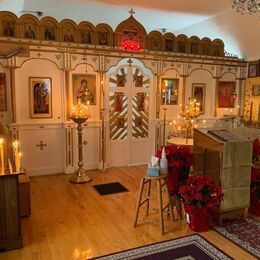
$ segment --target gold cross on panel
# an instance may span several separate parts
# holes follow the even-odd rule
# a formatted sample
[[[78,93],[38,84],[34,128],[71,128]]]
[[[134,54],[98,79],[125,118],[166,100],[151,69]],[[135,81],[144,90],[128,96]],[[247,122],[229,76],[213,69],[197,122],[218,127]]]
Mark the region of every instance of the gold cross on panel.
[[[47,144],[44,144],[43,141],[40,141],[40,144],[37,144],[36,147],[40,147],[40,150],[43,150],[43,147],[47,146]]]

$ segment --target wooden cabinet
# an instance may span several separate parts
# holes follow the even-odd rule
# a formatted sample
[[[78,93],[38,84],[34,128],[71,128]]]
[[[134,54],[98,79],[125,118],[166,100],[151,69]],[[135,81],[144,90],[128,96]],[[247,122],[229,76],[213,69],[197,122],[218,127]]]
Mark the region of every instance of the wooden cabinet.
[[[22,174],[20,175],[19,176],[19,193],[20,211],[20,216],[23,217],[27,216],[31,214],[31,207],[30,188],[30,183],[29,178],[26,174]]]
[[[0,175],[0,251],[5,250],[10,250],[20,248],[23,246],[23,242],[21,233],[20,220],[19,204],[18,181],[18,174],[6,174],[4,175]]]

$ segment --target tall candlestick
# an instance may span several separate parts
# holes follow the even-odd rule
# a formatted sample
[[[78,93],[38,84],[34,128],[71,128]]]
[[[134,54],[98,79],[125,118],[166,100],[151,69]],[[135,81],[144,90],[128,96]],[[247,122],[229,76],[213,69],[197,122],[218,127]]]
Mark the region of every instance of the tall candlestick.
[[[241,106],[237,105],[237,116],[241,115],[240,114],[240,107]]]
[[[252,122],[252,118],[253,108],[253,101],[251,101],[250,108],[250,117],[249,118],[250,122]]]
[[[0,140],[0,153],[1,161],[1,165],[0,169],[1,167],[1,172],[4,173],[4,152],[3,148],[4,144],[3,145],[4,142],[3,141],[5,140],[1,139]]]
[[[15,168],[16,172],[19,172],[20,170],[20,158],[18,146],[18,141],[16,140],[13,144],[13,148],[15,160]]]

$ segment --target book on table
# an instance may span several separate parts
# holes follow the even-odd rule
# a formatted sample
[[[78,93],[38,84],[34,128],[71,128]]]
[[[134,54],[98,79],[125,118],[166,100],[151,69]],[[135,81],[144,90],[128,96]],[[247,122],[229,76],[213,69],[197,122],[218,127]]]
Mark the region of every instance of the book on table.
[[[237,135],[232,132],[225,129],[216,129],[214,130],[208,130],[208,134],[209,133],[220,139],[224,141],[235,141],[243,139],[241,137]]]

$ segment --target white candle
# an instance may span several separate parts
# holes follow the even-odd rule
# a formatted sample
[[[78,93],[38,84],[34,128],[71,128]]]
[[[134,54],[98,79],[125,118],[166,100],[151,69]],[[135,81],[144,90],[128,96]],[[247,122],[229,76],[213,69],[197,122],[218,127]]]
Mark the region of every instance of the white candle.
[[[18,141],[16,140],[13,144],[14,155],[15,159],[15,168],[16,172],[19,172],[20,170],[20,158],[18,150]]]
[[[241,115],[240,114],[240,107],[241,106],[237,105],[237,116]]]
[[[3,148],[4,144],[3,146],[4,141],[3,143],[4,140],[2,139],[0,139],[0,151],[1,163],[1,167],[0,167],[3,174],[4,170],[4,152]]]
[[[12,165],[10,159],[8,159],[9,171],[11,175],[13,172]]]

